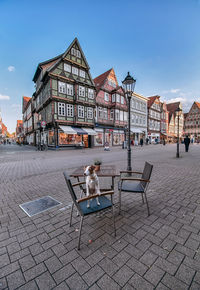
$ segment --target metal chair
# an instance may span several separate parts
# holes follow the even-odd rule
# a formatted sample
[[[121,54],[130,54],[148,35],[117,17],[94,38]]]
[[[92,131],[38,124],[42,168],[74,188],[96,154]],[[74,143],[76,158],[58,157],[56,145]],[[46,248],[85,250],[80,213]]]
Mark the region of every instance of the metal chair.
[[[120,171],[120,180],[118,185],[119,193],[119,214],[121,210],[121,192],[128,192],[137,193],[141,193],[143,204],[144,202],[144,197],[147,205],[148,215],[149,217],[150,213],[150,212],[147,198],[146,193],[150,180],[151,175],[153,167],[153,165],[152,165],[147,162],[145,162],[145,164],[143,172],[127,171]],[[131,175],[133,173],[142,175],[141,178],[133,178]],[[122,177],[121,175],[122,173],[126,173],[130,175],[131,176],[127,177]]]
[[[73,202],[72,205],[71,209],[69,226],[71,226],[72,220],[73,207],[75,205],[80,215],[80,225],[78,241],[78,250],[80,250],[80,243],[82,226],[84,217],[88,215],[93,214],[106,209],[111,208],[112,208],[114,234],[116,237],[116,232],[114,214],[113,201],[113,197],[114,191],[110,191],[104,192],[100,194],[101,195],[97,194],[91,196],[87,196],[79,199],[77,199],[74,189],[75,186],[79,186],[79,187],[85,183],[85,181],[83,182],[78,182],[74,184],[72,184],[70,178],[66,172],[63,172],[65,179],[67,185]],[[87,206],[87,200],[91,200],[89,209]],[[98,207],[96,200],[96,197],[98,197],[100,204]],[[107,198],[106,195],[110,195],[110,199]]]

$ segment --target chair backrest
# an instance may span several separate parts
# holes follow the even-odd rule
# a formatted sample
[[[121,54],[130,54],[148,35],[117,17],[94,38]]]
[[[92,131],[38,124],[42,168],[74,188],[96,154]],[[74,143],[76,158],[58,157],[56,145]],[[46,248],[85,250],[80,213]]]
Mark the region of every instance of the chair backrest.
[[[69,176],[66,172],[63,172],[66,183],[69,190],[69,192],[74,203],[78,210],[81,215],[82,213],[81,209],[79,205],[76,201],[77,201],[77,199],[74,189],[72,185],[71,180]]]
[[[144,170],[143,171],[142,175],[142,179],[149,180],[150,180],[151,175],[153,167],[153,165],[149,164],[151,163],[145,162]],[[144,189],[148,186],[148,183],[146,182],[141,181],[141,184]]]

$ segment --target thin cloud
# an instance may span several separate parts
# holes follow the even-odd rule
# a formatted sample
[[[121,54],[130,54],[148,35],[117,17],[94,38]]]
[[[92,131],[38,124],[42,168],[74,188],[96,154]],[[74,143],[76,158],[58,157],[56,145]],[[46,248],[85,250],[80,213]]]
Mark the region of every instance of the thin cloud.
[[[162,94],[169,94],[167,93],[175,94],[181,91],[181,90],[177,88],[175,89],[171,88],[173,89],[167,90],[162,91]]]
[[[10,72],[14,72],[15,71],[15,67],[13,66],[8,66],[8,71]]]
[[[10,96],[0,94],[0,100],[10,100]]]

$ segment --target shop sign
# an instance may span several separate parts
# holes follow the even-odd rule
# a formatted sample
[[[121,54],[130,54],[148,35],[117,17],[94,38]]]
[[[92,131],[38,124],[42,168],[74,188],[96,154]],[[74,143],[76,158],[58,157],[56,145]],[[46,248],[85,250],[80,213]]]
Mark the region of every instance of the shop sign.
[[[46,127],[46,121],[41,121],[41,127],[44,128]]]

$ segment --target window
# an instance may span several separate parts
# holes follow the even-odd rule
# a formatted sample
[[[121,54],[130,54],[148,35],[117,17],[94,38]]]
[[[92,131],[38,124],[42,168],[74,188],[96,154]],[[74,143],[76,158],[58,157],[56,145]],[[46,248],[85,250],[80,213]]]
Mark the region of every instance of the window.
[[[93,108],[88,107],[87,110],[87,118],[89,119],[93,119]]]
[[[127,121],[128,120],[128,116],[127,112],[124,112],[124,121]]]
[[[79,58],[81,58],[81,54],[79,50],[76,50],[77,56]]]
[[[88,91],[88,98],[94,99],[94,90],[89,88]]]
[[[119,110],[116,110],[115,113],[115,120],[117,120],[118,122],[119,118]]]
[[[71,54],[75,56],[76,56],[76,51],[73,47],[71,50]]]
[[[115,102],[115,94],[113,94],[112,97],[112,102]]]
[[[107,108],[104,108],[103,113],[103,119],[106,119],[107,121]]]
[[[65,116],[65,103],[58,103],[58,115],[63,116]]]
[[[66,84],[62,82],[59,81],[58,84],[59,89],[59,93],[66,93]]]
[[[81,86],[79,86],[79,96],[85,97],[85,87]]]
[[[71,65],[64,63],[64,70],[68,72],[71,72]]]
[[[104,95],[104,100],[108,102],[109,100],[109,94],[105,92]]]
[[[72,74],[78,75],[78,68],[74,67],[72,67]]]
[[[67,95],[69,95],[73,96],[73,85],[69,84],[67,84]]]
[[[114,118],[114,111],[115,110],[111,109],[110,114],[110,120],[113,120]]]
[[[83,118],[84,118],[84,106],[80,106],[79,104],[78,109],[78,117]]]
[[[79,73],[80,77],[85,78],[85,71],[81,70],[79,70]]]
[[[120,121],[123,121],[123,111],[120,111]]]
[[[71,54],[80,58],[81,58],[81,54],[80,51],[74,48],[71,49]]]
[[[124,98],[125,97],[121,96],[121,104],[124,104]]]
[[[116,94],[116,102],[120,103],[120,95],[118,94]]]
[[[73,105],[69,104],[67,104],[67,116],[69,117],[73,117],[74,115]]]
[[[103,117],[103,114],[102,107],[99,107],[98,110],[98,117],[101,118]]]

